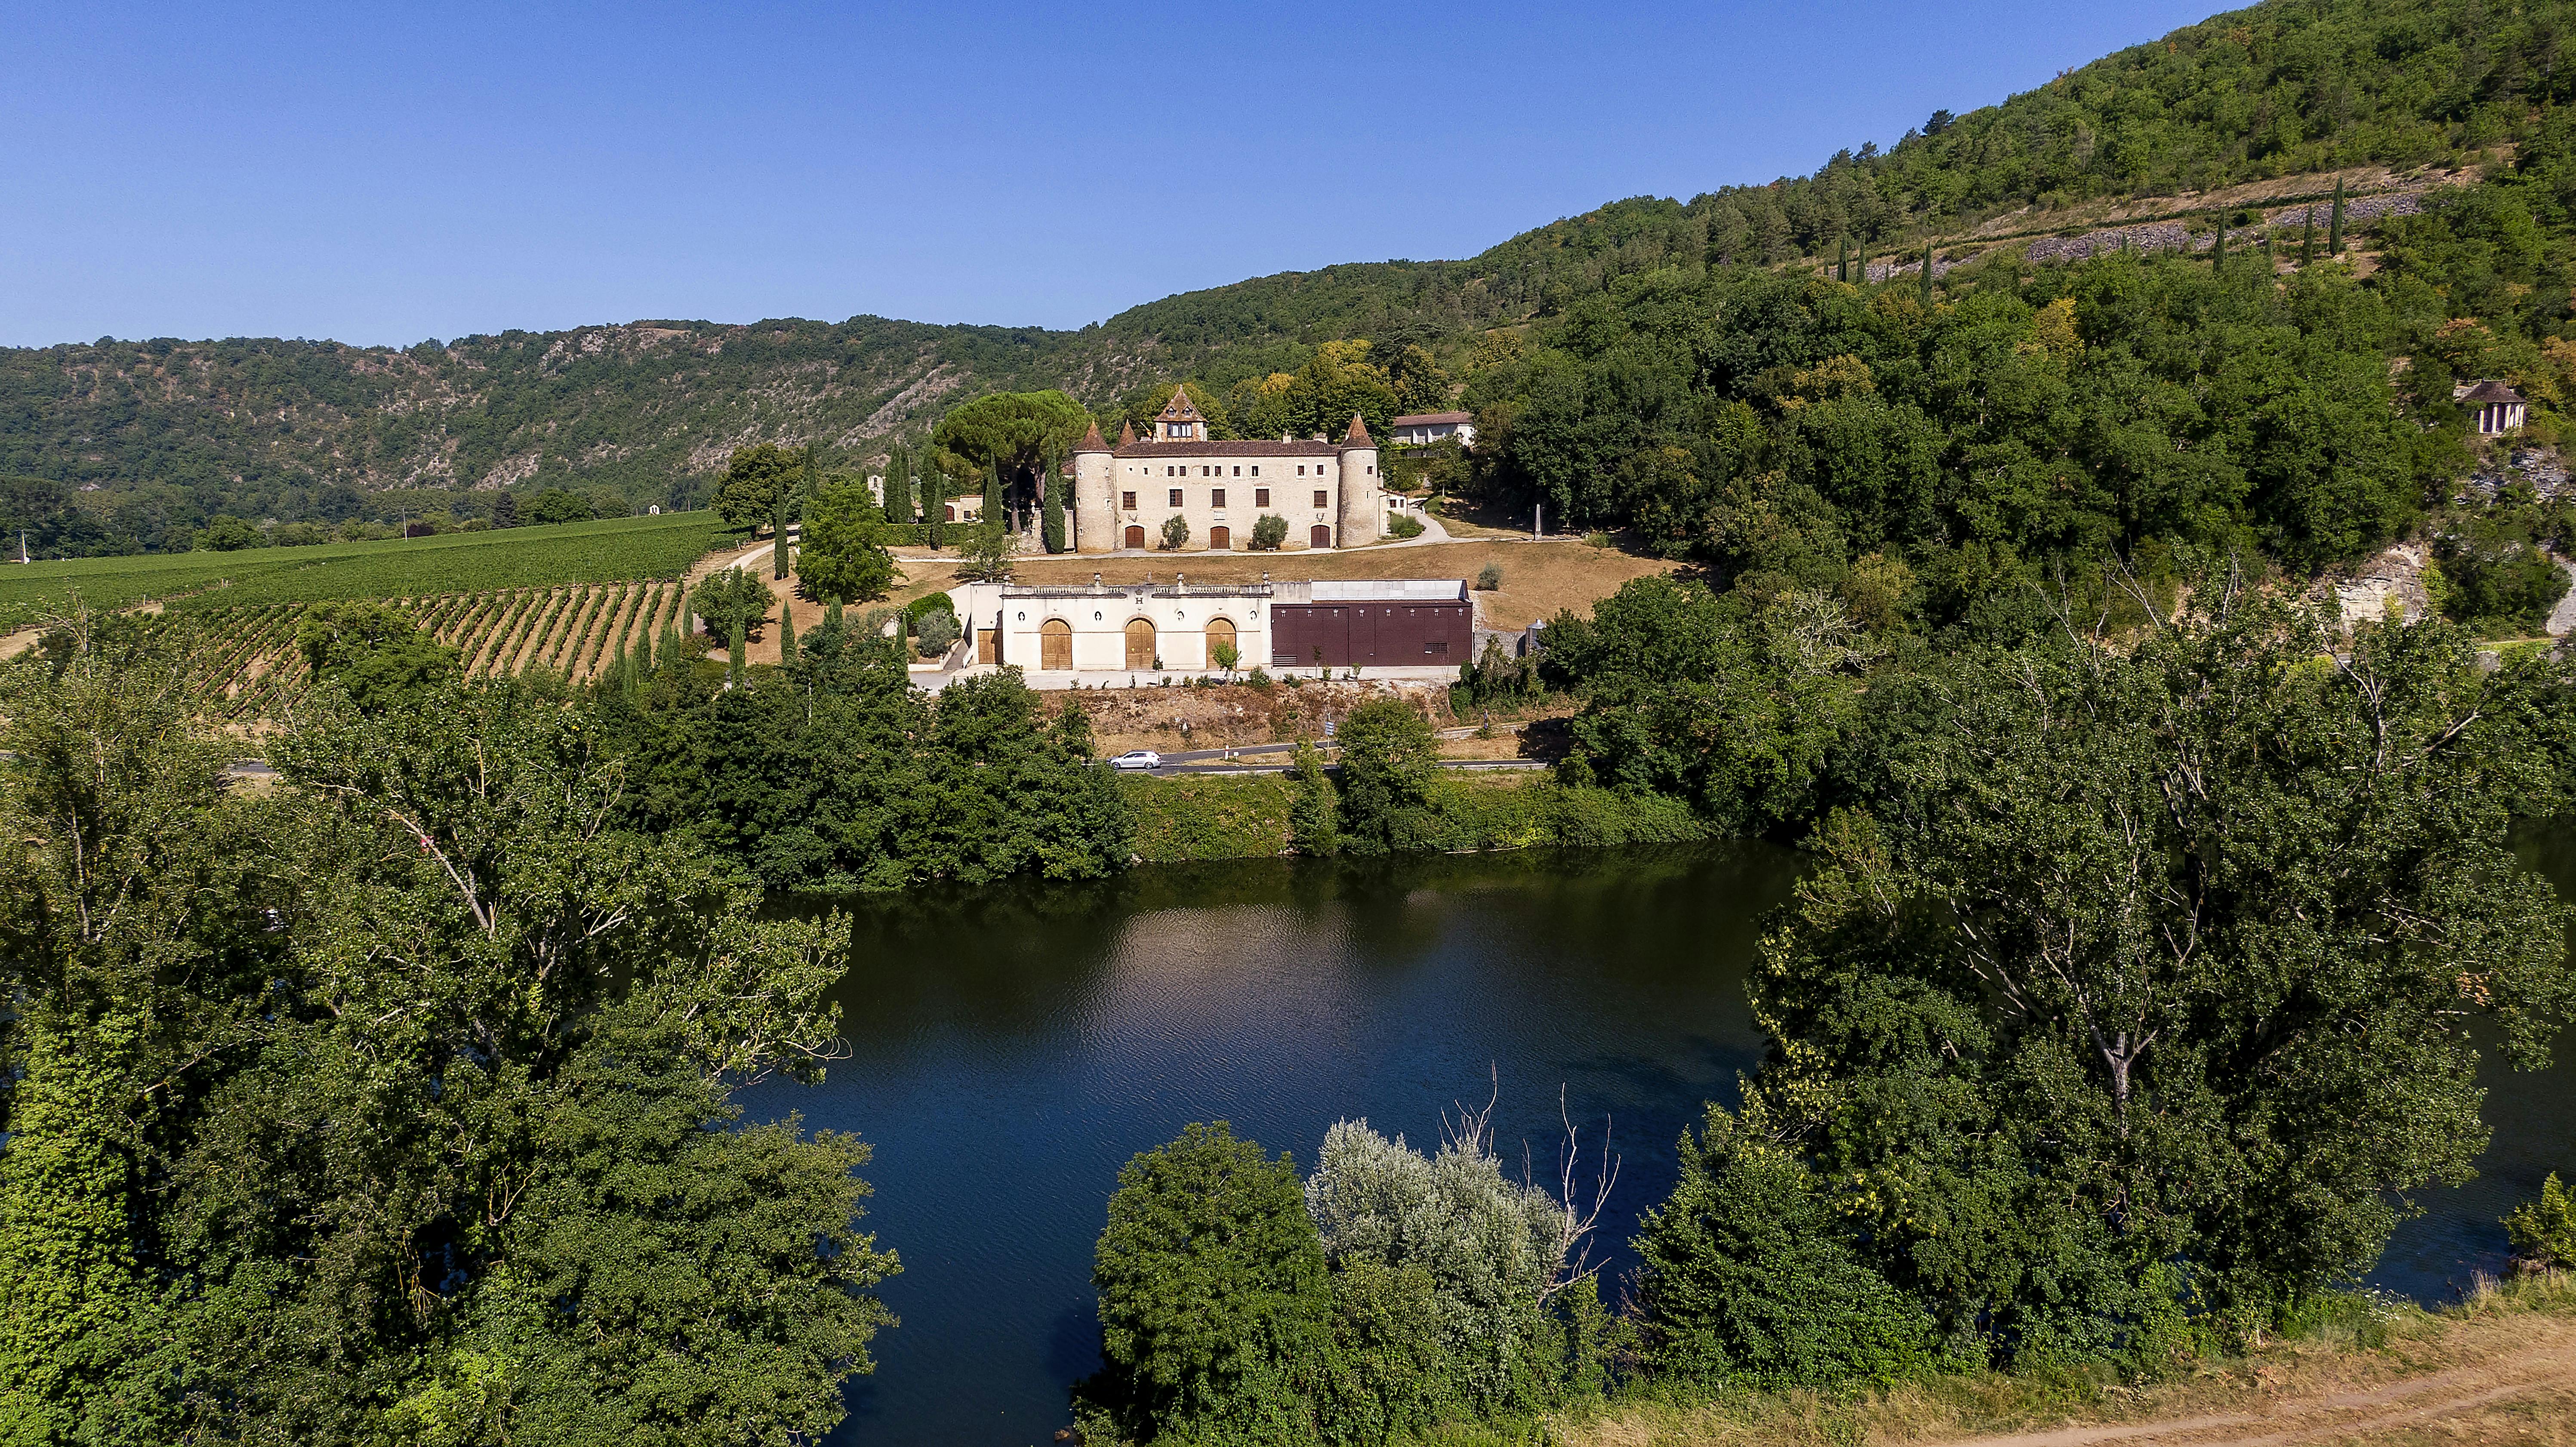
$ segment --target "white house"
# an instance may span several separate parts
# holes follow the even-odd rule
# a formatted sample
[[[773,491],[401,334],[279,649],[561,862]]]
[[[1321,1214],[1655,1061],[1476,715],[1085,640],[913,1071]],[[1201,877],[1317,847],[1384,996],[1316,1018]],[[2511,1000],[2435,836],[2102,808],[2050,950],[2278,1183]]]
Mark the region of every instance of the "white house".
[[[1394,444],[1401,446],[1426,446],[1452,436],[1463,446],[1471,445],[1475,434],[1472,414],[1465,411],[1442,412],[1399,416],[1391,420]]]
[[[1181,520],[1184,550],[1229,551],[1246,547],[1260,518],[1273,515],[1287,522],[1287,548],[1352,548],[1375,542],[1382,536],[1383,514],[1377,446],[1356,414],[1342,439],[1210,440],[1207,423],[1182,388],[1155,419],[1154,436],[1140,440],[1129,426],[1112,446],[1094,426],[1073,451],[1072,542],[1078,553],[1162,548],[1164,527],[1175,517]]]

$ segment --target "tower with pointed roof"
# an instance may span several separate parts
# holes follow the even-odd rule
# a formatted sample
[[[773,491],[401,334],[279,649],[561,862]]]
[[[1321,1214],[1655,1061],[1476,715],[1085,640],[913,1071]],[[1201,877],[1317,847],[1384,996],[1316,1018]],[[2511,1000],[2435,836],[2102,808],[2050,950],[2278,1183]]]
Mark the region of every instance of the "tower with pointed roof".
[[[1378,473],[1378,450],[1360,415],[1355,412],[1339,448],[1340,474],[1338,533],[1342,547],[1362,546],[1380,540],[1384,511],[1382,485]]]

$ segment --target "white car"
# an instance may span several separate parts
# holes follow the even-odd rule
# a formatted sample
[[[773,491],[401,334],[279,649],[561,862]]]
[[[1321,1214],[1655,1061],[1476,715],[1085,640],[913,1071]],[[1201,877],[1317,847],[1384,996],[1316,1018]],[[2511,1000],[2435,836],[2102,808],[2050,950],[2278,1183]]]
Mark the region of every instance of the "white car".
[[[1109,762],[1115,770],[1152,770],[1161,767],[1162,759],[1158,752],[1140,748],[1112,758]]]

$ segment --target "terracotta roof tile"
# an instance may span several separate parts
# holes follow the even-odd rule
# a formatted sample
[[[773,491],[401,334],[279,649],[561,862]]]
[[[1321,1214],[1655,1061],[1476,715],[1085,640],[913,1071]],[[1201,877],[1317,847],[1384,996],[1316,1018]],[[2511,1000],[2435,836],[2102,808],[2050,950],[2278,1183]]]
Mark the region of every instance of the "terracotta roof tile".
[[[1121,459],[1183,458],[1188,457],[1269,458],[1322,458],[1335,456],[1342,449],[1321,441],[1236,440],[1222,441],[1138,441],[1124,436],[1114,454]]]
[[[1110,450],[1095,419],[1091,423],[1085,435],[1075,447],[1075,452],[1101,452]]]
[[[2519,403],[2527,400],[2501,381],[2489,379],[2480,381],[2458,400],[2474,404]]]
[[[1355,412],[1344,438],[1344,446],[1373,446],[1374,442],[1364,424],[1361,415]]]

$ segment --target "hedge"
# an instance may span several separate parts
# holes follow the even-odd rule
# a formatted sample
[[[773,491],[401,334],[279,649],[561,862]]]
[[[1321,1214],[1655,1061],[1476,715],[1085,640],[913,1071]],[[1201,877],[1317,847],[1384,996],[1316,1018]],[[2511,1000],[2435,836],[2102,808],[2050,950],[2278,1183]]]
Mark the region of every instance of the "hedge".
[[[1628,844],[1687,842],[1714,838],[1719,831],[1678,800],[1655,795],[1629,795],[1593,786],[1566,787],[1544,773],[1491,773],[1444,776],[1433,796],[1428,829],[1412,845],[1419,851],[1476,852],[1542,847],[1605,847]],[[1149,863],[1276,856],[1289,850],[1289,810],[1295,787],[1286,775],[1156,777],[1128,776],[1120,778],[1135,821],[1137,855]]]

